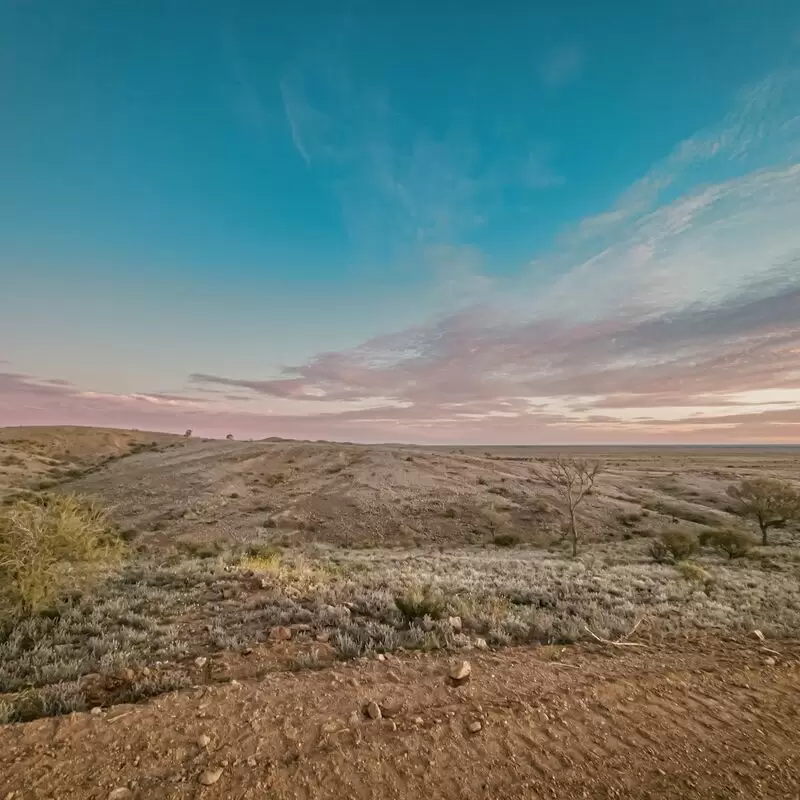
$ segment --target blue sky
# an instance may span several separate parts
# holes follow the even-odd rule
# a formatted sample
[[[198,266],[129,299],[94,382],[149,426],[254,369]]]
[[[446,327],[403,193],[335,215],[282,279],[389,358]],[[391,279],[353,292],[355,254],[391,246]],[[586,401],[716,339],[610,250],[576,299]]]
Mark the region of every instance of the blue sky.
[[[790,2],[563,3],[308,3],[286,7],[262,3],[0,1],[0,328],[0,424],[71,422],[257,435],[420,441],[796,441],[800,433],[800,181],[800,7]]]

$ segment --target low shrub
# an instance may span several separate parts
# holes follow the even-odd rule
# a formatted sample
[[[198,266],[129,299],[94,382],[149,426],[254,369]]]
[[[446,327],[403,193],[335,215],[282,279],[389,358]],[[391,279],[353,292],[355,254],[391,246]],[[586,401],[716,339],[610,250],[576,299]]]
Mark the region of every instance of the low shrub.
[[[93,502],[75,495],[43,495],[33,502],[21,499],[5,510],[0,517],[0,613],[15,616],[38,612],[51,605],[65,590],[79,588],[103,567],[119,561],[125,551],[124,542],[114,529],[105,510]]]
[[[733,529],[708,530],[701,535],[700,542],[703,546],[707,546],[727,555],[730,560],[743,557],[749,553],[755,545],[755,541],[744,531]]]
[[[395,604],[405,619],[409,622],[423,618],[427,616],[433,619],[440,619],[444,614],[446,605],[443,597],[427,585],[426,587],[412,587],[403,594],[395,597]]]
[[[494,536],[493,542],[496,546],[503,547],[515,547],[519,545],[521,540],[516,534],[510,533],[502,533]]]
[[[698,550],[698,539],[692,534],[685,531],[676,530],[663,532],[658,539],[651,542],[649,549],[650,556],[658,563],[665,563],[671,561],[679,562],[688,558]]]

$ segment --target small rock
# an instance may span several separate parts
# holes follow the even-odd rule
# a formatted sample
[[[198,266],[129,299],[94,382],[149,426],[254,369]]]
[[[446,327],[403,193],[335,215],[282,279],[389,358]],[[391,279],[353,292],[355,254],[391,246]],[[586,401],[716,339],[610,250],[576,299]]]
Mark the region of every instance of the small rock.
[[[482,728],[482,723],[476,720],[469,723],[467,727],[468,727],[469,732],[474,734],[479,732]]]
[[[199,668],[203,668],[206,664],[208,660],[207,657],[202,656],[198,656],[194,661],[195,666]]]
[[[210,786],[216,784],[222,776],[223,771],[222,767],[217,769],[207,770],[202,773],[199,778],[200,783],[205,786]]]
[[[384,720],[384,726],[389,730],[393,732],[397,731],[397,725],[394,720]]]
[[[257,761],[255,757],[251,756],[247,758],[246,762],[249,767],[254,768],[257,766]]]
[[[379,720],[382,718],[382,714],[380,706],[374,701],[370,701],[367,705],[365,710],[368,717],[373,720]]]
[[[768,657],[764,659],[764,664],[767,666],[772,667],[776,665],[776,660],[772,657]]]
[[[424,719],[421,717],[416,717],[414,720],[415,724],[418,725],[423,725],[424,723]]]
[[[478,637],[474,641],[474,645],[477,649],[482,650],[488,650],[488,645],[487,641],[483,638]]]
[[[376,657],[378,661],[384,662],[386,659],[384,654],[380,653],[376,655]]]
[[[449,672],[450,679],[457,684],[461,684],[469,680],[471,676],[471,664],[467,661],[461,661],[452,665],[451,666]]]
[[[758,639],[761,641],[765,640],[764,634],[760,630],[756,629],[753,630],[753,635]]]
[[[201,749],[205,749],[210,745],[211,741],[210,736],[203,734],[198,737],[197,744]]]
[[[126,787],[119,787],[111,791],[108,796],[108,800],[126,800],[133,797],[132,791]]]
[[[276,626],[271,628],[269,634],[269,639],[272,641],[289,641],[292,637],[292,631],[290,628],[283,626]]]
[[[321,730],[324,735],[330,735],[335,733],[339,730],[339,726],[336,722],[332,721],[328,721],[321,726]]]
[[[96,716],[97,716],[103,713],[103,710],[101,706],[96,706],[92,708],[91,707],[90,714]]]
[[[241,651],[243,656],[247,656],[252,654],[254,650],[250,647],[246,647]]]
[[[448,618],[448,622],[454,633],[460,633],[463,627],[462,620],[460,616],[452,616]]]
[[[398,715],[403,709],[405,702],[402,698],[391,698],[384,701],[380,704],[380,709],[384,717],[388,718],[392,718]]]
[[[317,642],[324,643],[329,642],[330,638],[330,632],[323,632],[318,634],[317,634],[315,638]]]

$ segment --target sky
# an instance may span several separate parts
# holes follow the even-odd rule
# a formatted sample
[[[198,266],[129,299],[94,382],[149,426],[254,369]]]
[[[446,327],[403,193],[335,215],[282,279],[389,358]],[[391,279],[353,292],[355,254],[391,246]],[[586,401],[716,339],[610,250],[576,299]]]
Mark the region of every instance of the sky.
[[[0,425],[75,424],[193,432],[200,435],[467,444],[800,443],[800,4],[781,0],[486,2],[204,2],[200,0],[0,0]]]

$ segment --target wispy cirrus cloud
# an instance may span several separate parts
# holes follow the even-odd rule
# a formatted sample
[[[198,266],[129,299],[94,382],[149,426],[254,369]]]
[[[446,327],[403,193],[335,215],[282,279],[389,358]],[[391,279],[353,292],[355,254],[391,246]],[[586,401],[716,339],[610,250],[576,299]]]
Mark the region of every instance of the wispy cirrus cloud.
[[[686,434],[726,429],[749,435],[798,437],[793,421],[800,405],[794,392],[800,388],[800,233],[793,221],[800,218],[800,155],[795,138],[800,110],[791,100],[798,76],[783,73],[743,93],[737,108],[718,125],[689,138],[624,193],[611,211],[587,220],[562,240],[559,250],[534,263],[530,273],[512,285],[487,287],[480,305],[341,353],[326,353],[264,381],[221,380],[264,396],[311,399],[320,405],[390,397],[393,407],[371,409],[360,418],[402,419],[406,426],[440,424],[443,431],[465,430],[481,420],[486,430],[508,431],[542,425],[551,432],[600,430],[650,437],[678,430]],[[754,398],[755,391],[766,391],[771,399]],[[194,379],[215,383],[214,375]]]
[[[472,233],[492,222],[486,216],[501,205],[502,192],[511,185],[528,191],[540,191],[559,186],[565,181],[554,166],[552,148],[540,143],[481,142],[480,148],[466,114],[455,114],[451,126],[435,132],[399,112],[380,88],[352,76],[341,59],[316,55],[299,59],[286,69],[279,84],[287,123],[297,154],[333,188],[339,199],[343,219],[352,241],[364,247],[370,255],[379,252],[384,261],[395,257],[420,264],[419,250],[438,245],[464,246]],[[496,152],[490,161],[485,158],[487,146]]]

